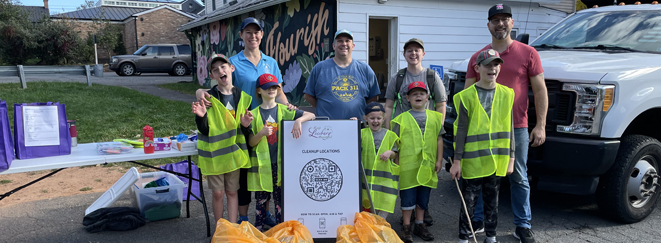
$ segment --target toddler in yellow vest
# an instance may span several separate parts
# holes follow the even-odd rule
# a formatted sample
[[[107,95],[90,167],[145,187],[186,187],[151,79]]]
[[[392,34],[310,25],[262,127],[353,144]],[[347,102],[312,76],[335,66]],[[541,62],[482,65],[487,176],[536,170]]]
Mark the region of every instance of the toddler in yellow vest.
[[[214,217],[217,222],[222,216],[224,211],[223,198],[227,195],[227,205],[229,222],[237,222],[238,208],[239,168],[249,168],[250,164],[245,135],[248,131],[253,117],[244,116],[251,104],[251,97],[237,87],[232,86],[232,73],[234,69],[228,58],[221,54],[213,54],[209,63],[210,77],[216,80],[218,84],[208,91],[212,105],[208,110],[201,102],[192,102],[192,111],[196,116],[196,124],[199,131],[198,138],[198,165],[203,175],[206,175],[209,187],[212,191],[212,202]]]
[[[397,158],[397,144],[400,142],[398,136],[392,131],[383,128],[385,109],[379,102],[371,102],[366,105],[364,120],[368,127],[361,130],[361,159],[367,180],[367,187],[370,189],[373,205],[379,216],[386,219],[389,213],[393,213],[399,189],[398,185],[399,181],[399,166],[390,160]],[[363,211],[370,211],[371,207],[365,186],[363,183],[362,198]]]
[[[432,189],[436,189],[438,181],[437,174],[442,165],[443,141],[441,136],[444,132],[443,127],[443,117],[442,113],[425,109],[425,105],[429,99],[429,91],[423,82],[417,81],[409,85],[406,97],[410,103],[412,108],[396,117],[391,122],[392,131],[400,137],[399,159],[400,171],[400,192],[403,221],[403,226],[400,237],[405,242],[412,242],[412,234],[418,236],[427,242],[435,238],[428,230],[423,220],[425,212],[428,208],[429,197]],[[415,228],[412,233],[410,220],[413,208],[415,211]]]
[[[515,155],[514,147],[514,132],[512,118],[512,110],[514,99],[514,92],[511,88],[495,83],[503,61],[495,50],[489,49],[480,52],[477,56],[474,69],[480,76],[480,81],[455,95],[453,99],[458,115],[454,123],[455,149],[452,166],[450,172],[453,179],[462,178],[461,190],[470,218],[473,217],[476,202],[481,190],[484,201],[485,217],[484,228],[487,237],[483,242],[488,243],[496,242],[496,235],[499,187],[501,178],[512,173]],[[472,237],[468,219],[462,208],[460,210],[459,237],[461,242],[467,242]]]
[[[296,138],[301,137],[301,123],[315,118],[315,114],[298,110],[289,110],[286,105],[277,104],[275,100],[280,88],[277,78],[271,74],[261,74],[256,83],[256,94],[262,101],[260,106],[249,112],[248,116],[253,117],[252,128],[249,138],[251,167],[248,171],[247,185],[249,191],[255,191],[256,207],[256,214],[255,227],[262,230],[264,224],[272,226],[282,222],[281,207],[281,162],[280,145],[281,141],[279,131],[282,127],[281,121],[295,121],[291,134]],[[275,221],[268,210],[271,193],[275,206]]]

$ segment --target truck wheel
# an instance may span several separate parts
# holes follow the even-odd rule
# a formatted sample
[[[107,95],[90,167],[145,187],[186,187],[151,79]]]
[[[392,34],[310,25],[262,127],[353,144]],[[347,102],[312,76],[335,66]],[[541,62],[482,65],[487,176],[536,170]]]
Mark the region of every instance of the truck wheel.
[[[172,73],[177,76],[182,76],[186,74],[187,70],[187,66],[181,63],[177,63],[173,68]]]
[[[128,76],[132,76],[135,72],[135,67],[130,63],[125,63],[120,66],[120,71],[123,75]]]
[[[658,140],[651,137],[640,135],[633,135],[622,138],[616,159],[614,163],[607,173],[600,178],[600,183],[597,192],[597,202],[601,210],[616,220],[626,223],[632,223],[641,221],[645,218],[653,211],[659,196],[658,190],[660,189],[658,172],[661,161],[661,144]]]

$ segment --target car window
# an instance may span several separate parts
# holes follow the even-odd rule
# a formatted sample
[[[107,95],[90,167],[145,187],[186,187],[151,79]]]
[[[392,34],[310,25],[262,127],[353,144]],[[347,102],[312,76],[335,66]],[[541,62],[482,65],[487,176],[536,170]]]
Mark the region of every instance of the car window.
[[[152,47],[154,46],[147,48],[143,53],[150,56],[154,56],[158,55],[158,47]]]
[[[189,55],[191,54],[191,50],[190,46],[186,45],[181,45],[177,46],[180,56],[181,55]]]
[[[175,49],[171,46],[160,46],[159,49],[159,55],[166,56],[171,56],[175,55],[174,50]]]

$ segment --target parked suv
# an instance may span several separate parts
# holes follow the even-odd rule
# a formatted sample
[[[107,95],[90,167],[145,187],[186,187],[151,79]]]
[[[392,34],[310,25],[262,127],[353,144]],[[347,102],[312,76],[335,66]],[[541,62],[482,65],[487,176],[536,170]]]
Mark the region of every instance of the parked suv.
[[[531,147],[528,156],[529,174],[537,188],[542,190],[583,195],[596,194],[599,207],[604,213],[621,222],[630,223],[642,220],[654,210],[661,191],[659,176],[661,161],[661,128],[659,124],[661,116],[661,5],[640,5],[612,6],[583,10],[563,20],[530,44],[537,49],[541,59],[548,93],[548,110],[546,120],[546,141],[541,147]],[[449,94],[452,95],[463,89],[468,60],[453,64],[443,81],[449,82]],[[451,127],[456,115],[449,100],[445,131],[450,131],[444,139],[453,140]],[[530,102],[528,111],[529,128],[534,128],[536,121],[533,93],[529,91]],[[452,150],[451,144],[447,149]]]
[[[191,53],[191,49],[189,45],[165,44],[148,44],[143,46],[131,55],[121,55],[111,57],[110,69],[114,71],[121,76],[125,76],[136,75],[142,73],[161,73],[165,72],[171,75],[181,76],[186,75],[191,73],[192,64]]]

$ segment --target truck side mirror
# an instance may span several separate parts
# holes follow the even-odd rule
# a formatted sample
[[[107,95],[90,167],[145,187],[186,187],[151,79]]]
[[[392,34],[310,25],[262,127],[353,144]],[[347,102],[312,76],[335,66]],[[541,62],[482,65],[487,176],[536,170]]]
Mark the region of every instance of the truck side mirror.
[[[529,42],[529,34],[525,33],[523,34],[521,34],[516,37],[516,40],[527,45]]]
[[[147,54],[146,52],[143,52],[139,55],[144,56],[148,55]]]

